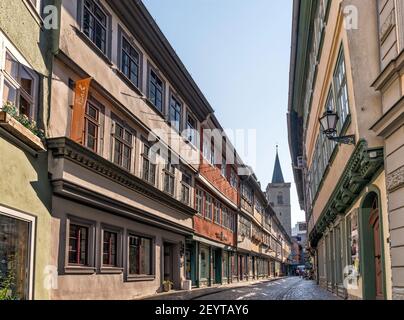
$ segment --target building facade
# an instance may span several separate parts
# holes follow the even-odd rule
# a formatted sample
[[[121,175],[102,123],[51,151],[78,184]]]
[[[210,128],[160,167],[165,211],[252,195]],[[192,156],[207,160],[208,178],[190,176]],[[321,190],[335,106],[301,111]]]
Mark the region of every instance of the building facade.
[[[378,21],[377,30],[379,34],[378,49],[380,69],[379,73],[372,85],[375,90],[381,94],[381,103],[379,107],[379,117],[371,128],[379,137],[383,138],[385,152],[384,157],[385,163],[388,204],[392,267],[393,299],[404,300],[404,268],[402,263],[404,255],[404,221],[403,217],[404,195],[404,163],[403,159],[404,153],[404,123],[403,119],[404,107],[404,89],[403,85],[404,55],[404,1],[378,1],[377,3],[377,13]]]
[[[40,5],[38,1],[12,1],[6,0],[0,2],[0,166],[2,170],[0,185],[0,288],[7,293],[7,298],[16,299],[49,299],[47,275],[52,272],[50,257],[51,191],[47,173],[47,161],[46,146],[39,129],[46,129],[46,122],[48,111],[48,83],[50,71],[50,57],[46,52],[52,36],[42,27],[42,20],[40,16]]]
[[[210,105],[141,1],[84,0],[40,1],[2,1],[0,8],[0,90],[4,106],[0,114],[0,161],[4,170],[0,185],[3,196],[0,201],[0,259],[8,264],[0,266],[1,276],[9,269],[17,275],[16,296],[21,299],[134,299],[172,289],[180,290],[285,275],[291,251],[291,241],[266,199],[255,176],[251,179],[242,173],[245,166],[228,140]],[[57,13],[58,28],[52,31],[45,27],[41,7],[53,5]],[[38,128],[29,131],[19,128],[25,120],[20,114],[36,121],[47,138],[42,140],[33,134]],[[24,23],[37,31],[35,40],[21,31],[15,22],[16,14],[24,18]],[[12,103],[19,108],[17,113],[10,112]],[[249,238],[245,245],[239,238]],[[247,193],[242,180],[249,186]],[[241,230],[247,230],[243,236],[239,236]],[[247,220],[246,229],[240,227]]]
[[[288,124],[290,146],[301,208],[306,211],[310,249],[314,258],[314,266],[319,284],[345,298],[354,299],[392,299],[392,251],[390,247],[391,237],[387,205],[385,149],[383,139],[372,130],[375,120],[382,116],[382,100],[380,94],[371,86],[381,71],[378,18],[379,5],[387,2],[347,1],[294,1],[294,7]],[[337,135],[327,137],[320,125],[319,119],[325,112],[338,114]],[[347,137],[353,140],[337,141],[338,137]]]

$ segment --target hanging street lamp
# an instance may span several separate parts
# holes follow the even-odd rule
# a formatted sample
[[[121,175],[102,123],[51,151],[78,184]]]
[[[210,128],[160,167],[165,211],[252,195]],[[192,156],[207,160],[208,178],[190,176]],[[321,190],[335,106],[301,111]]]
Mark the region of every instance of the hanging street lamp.
[[[336,129],[339,119],[340,119],[339,115],[335,112],[331,110],[327,110],[319,120],[319,121],[321,125],[323,134],[325,134],[329,140],[334,141],[341,144],[355,145],[355,137],[354,135],[342,136],[336,136],[337,134],[337,129]]]

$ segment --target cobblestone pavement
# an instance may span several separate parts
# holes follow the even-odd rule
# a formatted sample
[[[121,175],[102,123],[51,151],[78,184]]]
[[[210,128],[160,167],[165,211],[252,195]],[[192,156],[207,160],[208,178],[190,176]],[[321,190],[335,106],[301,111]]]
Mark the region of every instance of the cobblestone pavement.
[[[326,290],[316,285],[317,284],[313,281],[304,280],[295,276],[291,278],[286,278],[267,283],[263,283],[236,288],[200,297],[195,300],[339,300],[339,298]]]

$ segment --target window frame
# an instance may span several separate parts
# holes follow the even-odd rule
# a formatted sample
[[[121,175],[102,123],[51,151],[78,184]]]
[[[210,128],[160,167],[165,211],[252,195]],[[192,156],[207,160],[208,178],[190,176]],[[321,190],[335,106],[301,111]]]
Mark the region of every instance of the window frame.
[[[21,97],[30,104],[30,111],[28,117],[29,119],[36,120],[36,116],[38,111],[39,76],[18,52],[11,43],[6,40],[8,39],[3,39],[2,34],[0,34],[0,52],[2,64],[0,66],[0,92],[1,106],[8,101],[3,101],[4,97],[4,89],[6,85],[6,81],[15,91],[15,100],[14,105],[16,108],[19,115],[21,111]],[[21,83],[21,78],[22,70],[24,70],[32,79],[31,89],[32,93],[30,94],[26,92]],[[6,67],[7,56],[8,54],[17,66],[17,78],[7,72]],[[4,41],[4,49],[2,46]]]
[[[172,165],[170,161],[169,162],[165,164],[163,171],[163,190],[168,194],[174,197],[175,197],[176,185],[175,177],[176,169],[174,165]],[[168,185],[168,189],[166,188]]]
[[[136,132],[122,121],[113,115],[112,117],[111,140],[111,161],[116,165],[130,172],[132,172],[134,165],[134,158],[136,143],[135,136],[136,138]],[[116,143],[120,143],[122,147],[121,154],[121,158],[118,164],[115,160],[116,152]],[[125,148],[129,148],[130,155],[128,160],[129,168],[124,166],[125,156]],[[122,130],[122,137],[116,134],[117,127],[120,127]],[[127,134],[131,136],[131,141],[125,140],[125,135]]]
[[[214,199],[209,193],[205,192],[204,193],[204,215],[205,219],[211,221],[213,220],[213,203]]]
[[[222,207],[221,203],[217,200],[214,200],[213,209],[213,222],[218,225],[222,225]]]
[[[169,123],[172,128],[178,132],[181,132],[182,128],[183,112],[183,104],[181,100],[177,95],[172,92],[170,94],[170,98],[168,111],[167,118]],[[179,119],[175,120],[172,119],[173,114],[172,113],[173,109],[174,111],[175,119],[179,114]],[[175,105],[173,105],[173,102],[175,102]],[[178,125],[175,124],[178,123]]]
[[[96,270],[95,259],[96,254],[95,247],[96,222],[87,220],[76,216],[66,215],[65,238],[65,259],[64,274],[94,274]],[[88,237],[87,250],[88,254],[87,259],[87,264],[83,265],[71,264],[69,261],[70,230],[70,229],[70,225],[77,225],[85,227],[88,229]]]
[[[186,117],[186,140],[190,142],[193,146],[197,147],[198,143],[198,123],[195,117],[188,111],[187,110]],[[195,126],[195,128],[191,128],[193,127],[190,125],[189,119],[190,119],[194,122]]]
[[[348,87],[348,77],[347,73],[346,62],[343,45],[341,46],[335,66],[332,81],[333,90],[334,94],[334,100],[336,111],[338,112],[340,119],[340,123],[339,130],[342,130],[350,114],[349,88]],[[345,92],[346,105],[344,106],[341,105],[341,99]],[[340,82],[340,68],[341,66],[344,72]]]
[[[93,101],[88,100],[86,106],[86,110],[84,116],[84,146],[89,149],[96,153],[100,153],[99,152],[101,140],[101,108],[96,105]],[[96,128],[96,138],[95,149],[90,148],[88,145],[88,122],[91,122]],[[98,119],[96,119],[90,116],[88,111],[90,106],[96,110]]]
[[[127,257],[126,262],[126,281],[130,282],[133,281],[153,281],[156,277],[156,252],[155,254],[156,248],[156,241],[155,237],[137,232],[135,231],[129,230],[127,231],[126,242]],[[130,245],[131,247],[130,240],[132,238],[145,239],[150,241],[150,274],[131,274],[130,271]]]
[[[180,197],[181,202],[189,206],[191,203],[191,196],[190,196],[192,185],[191,187],[192,181],[192,176],[186,172],[182,171],[181,184],[181,192]],[[190,183],[189,183],[186,181],[184,181],[184,176],[188,178]],[[186,195],[185,197],[184,199],[184,195]]]
[[[108,11],[99,1],[91,0],[81,0],[78,3],[79,12],[80,24],[81,31],[88,40],[106,57],[110,58],[110,47],[111,41],[110,37],[111,27],[111,16]],[[105,51],[97,45],[95,41],[95,32],[93,36],[94,40],[90,35],[87,35],[84,29],[84,19],[86,8],[86,1],[92,2],[94,8],[97,7],[101,12],[101,13],[105,15],[105,26],[100,26],[105,29]],[[96,22],[102,24],[99,19],[95,17],[95,13],[90,11],[90,14]]]
[[[100,273],[123,273],[123,234],[124,233],[122,228],[117,227],[105,224],[101,224],[100,237]],[[103,258],[104,256],[104,232],[108,232],[116,234],[117,238],[116,239],[116,264],[112,265],[104,264]]]
[[[204,216],[204,192],[201,188],[197,187],[195,191],[195,210],[197,211],[197,215],[202,216]]]
[[[158,185],[157,184],[157,166],[155,162],[154,164],[152,157],[151,158],[149,154],[146,154],[146,149],[145,151],[146,147],[150,153],[152,149],[152,147],[147,142],[143,142],[142,161],[142,165],[141,170],[142,168],[141,176],[143,180],[154,186]],[[147,177],[146,179],[145,162],[146,160],[148,164],[147,173]],[[153,170],[153,175],[149,174],[152,172],[151,168],[155,168]],[[150,178],[153,176],[153,180],[152,182]]]
[[[27,213],[2,206],[0,204],[0,215],[13,219],[19,220],[25,222],[29,224],[28,246],[27,265],[27,270],[26,274],[27,278],[27,291],[26,293],[27,299],[31,300],[33,299],[34,283],[35,253],[36,235],[35,231],[37,226],[37,218]]]
[[[164,115],[165,109],[165,82],[163,78],[161,76],[159,71],[151,65],[150,61],[148,64],[147,89],[147,94],[148,100],[155,109],[158,112],[162,115]],[[161,83],[161,111],[159,108],[152,99],[151,92],[151,90],[152,72]],[[158,100],[154,96],[155,101]]]
[[[221,175],[225,178],[227,177],[227,160],[225,155],[222,155],[221,171]]]
[[[143,79],[143,68],[144,70],[143,61],[143,53],[140,49],[136,44],[130,35],[125,31],[121,25],[118,25],[118,61],[119,71],[127,81],[128,81],[137,89],[142,93]],[[138,71],[138,80],[136,84],[124,73],[123,68],[123,40],[128,42],[129,46],[138,54],[138,65],[137,63]]]
[[[238,176],[236,171],[232,166],[230,169],[229,176],[229,180],[230,184],[234,189],[238,189],[239,185],[239,181]]]

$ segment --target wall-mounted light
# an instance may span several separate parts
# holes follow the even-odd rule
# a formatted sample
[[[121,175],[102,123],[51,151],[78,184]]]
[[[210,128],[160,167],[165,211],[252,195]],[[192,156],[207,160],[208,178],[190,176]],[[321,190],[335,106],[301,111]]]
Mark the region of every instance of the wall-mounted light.
[[[337,132],[336,128],[339,120],[339,117],[337,113],[331,110],[327,110],[319,120],[319,121],[321,125],[323,134],[325,134],[329,140],[334,141],[338,143],[351,145],[355,145],[356,144],[355,137],[354,135],[342,136],[336,136]]]

